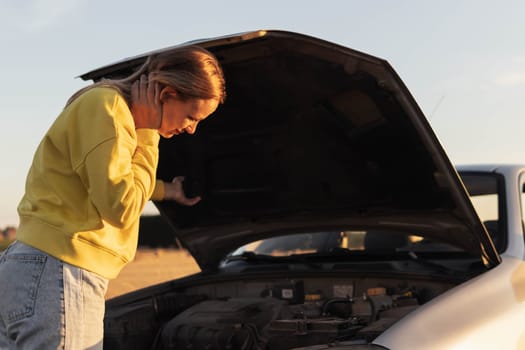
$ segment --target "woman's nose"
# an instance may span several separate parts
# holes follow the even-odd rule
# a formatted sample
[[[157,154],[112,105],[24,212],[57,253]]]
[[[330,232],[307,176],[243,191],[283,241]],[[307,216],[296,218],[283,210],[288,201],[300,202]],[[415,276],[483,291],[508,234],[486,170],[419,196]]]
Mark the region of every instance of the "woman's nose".
[[[187,127],[186,128],[186,133],[190,134],[194,134],[197,128],[197,126],[198,122],[196,122],[191,124]]]

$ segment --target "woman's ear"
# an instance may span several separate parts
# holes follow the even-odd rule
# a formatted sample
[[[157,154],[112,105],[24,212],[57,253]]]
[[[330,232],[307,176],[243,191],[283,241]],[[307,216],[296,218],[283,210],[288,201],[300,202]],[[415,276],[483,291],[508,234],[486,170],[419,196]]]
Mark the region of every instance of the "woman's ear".
[[[159,98],[161,102],[163,102],[167,100],[168,98],[172,98],[177,96],[177,94],[176,90],[171,87],[167,86],[168,87],[165,87],[161,90]]]

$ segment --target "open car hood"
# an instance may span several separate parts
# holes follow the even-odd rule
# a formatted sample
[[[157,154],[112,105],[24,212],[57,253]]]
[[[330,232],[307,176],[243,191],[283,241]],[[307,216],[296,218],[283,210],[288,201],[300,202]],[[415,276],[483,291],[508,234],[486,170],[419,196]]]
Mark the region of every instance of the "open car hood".
[[[201,195],[204,199],[194,207],[182,207],[173,202],[156,202],[156,206],[172,227],[176,236],[193,255],[203,270],[216,268],[223,257],[242,244],[296,230],[323,229],[330,227],[408,229],[415,234],[451,243],[483,258],[487,264],[497,264],[499,257],[484,227],[481,223],[458,176],[417,104],[397,74],[385,60],[328,42],[300,34],[281,31],[258,31],[186,43],[203,46],[217,55],[225,73],[228,97],[213,115],[200,124],[196,135],[183,135],[161,140],[158,177],[167,181],[178,175],[185,175],[185,190],[189,196]],[[82,79],[114,78],[127,75],[145,60],[147,53],[83,74]]]

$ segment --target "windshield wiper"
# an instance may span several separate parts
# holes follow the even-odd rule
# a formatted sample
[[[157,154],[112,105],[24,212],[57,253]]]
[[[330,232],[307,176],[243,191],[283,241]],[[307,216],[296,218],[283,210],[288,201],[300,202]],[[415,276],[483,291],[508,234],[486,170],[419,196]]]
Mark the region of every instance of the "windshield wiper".
[[[449,275],[459,275],[457,274],[466,275],[467,271],[452,269],[447,266],[422,258],[412,251],[404,251],[410,259],[420,265],[425,267],[429,267],[436,271]]]
[[[263,261],[266,262],[272,262],[278,260],[280,258],[269,255],[261,254],[257,254],[251,251],[246,251],[239,255],[234,255],[228,256],[225,260],[226,263],[233,261],[238,261],[259,262]]]
[[[297,263],[304,264],[308,265],[312,267],[319,268],[320,266],[312,262],[308,259],[308,255],[300,254],[296,254],[280,256],[275,256],[262,254],[258,254],[252,251],[248,251],[238,255],[230,256],[225,259],[225,263],[228,263],[234,261],[261,262],[266,263]]]

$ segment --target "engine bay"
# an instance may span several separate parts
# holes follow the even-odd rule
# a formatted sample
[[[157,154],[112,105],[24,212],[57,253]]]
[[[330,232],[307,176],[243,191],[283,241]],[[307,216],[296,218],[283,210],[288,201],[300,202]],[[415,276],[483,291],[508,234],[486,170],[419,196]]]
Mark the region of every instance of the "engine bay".
[[[263,349],[273,350],[308,348],[315,345],[348,342],[355,344],[366,344],[386,330],[399,319],[456,284],[450,281],[436,281],[429,278],[424,279],[354,278],[333,278],[299,278],[254,280],[248,279],[210,283],[198,283],[188,287],[179,288],[121,306],[109,306],[106,311],[104,347],[114,349]]]

